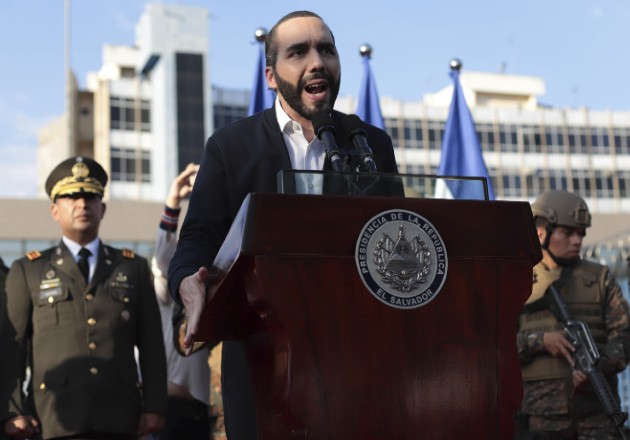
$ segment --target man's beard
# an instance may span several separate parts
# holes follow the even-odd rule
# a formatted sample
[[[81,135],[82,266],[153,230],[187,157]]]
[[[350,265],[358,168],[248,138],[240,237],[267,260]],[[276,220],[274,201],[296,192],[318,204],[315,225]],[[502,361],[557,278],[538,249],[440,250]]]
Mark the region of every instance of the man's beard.
[[[321,72],[317,72],[302,79],[296,87],[288,81],[284,80],[274,69],[274,74],[277,86],[277,92],[282,95],[289,106],[301,116],[310,120],[315,113],[323,111],[332,111],[335,102],[339,92],[340,86],[340,78],[335,82],[330,74]],[[329,100],[323,101],[316,102],[314,108],[308,108],[302,100],[302,92],[308,82],[315,79],[325,79],[328,83]]]

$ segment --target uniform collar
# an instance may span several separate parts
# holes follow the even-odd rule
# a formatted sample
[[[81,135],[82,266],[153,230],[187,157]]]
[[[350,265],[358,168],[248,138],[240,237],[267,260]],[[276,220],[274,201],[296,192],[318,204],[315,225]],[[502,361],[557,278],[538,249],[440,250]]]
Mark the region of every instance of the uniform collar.
[[[84,247],[88,249],[91,252],[92,256],[97,256],[99,250],[100,240],[98,237],[86,245],[82,246],[74,241],[70,239],[63,235],[62,240],[63,242],[74,257],[78,259],[78,254],[81,248]]]

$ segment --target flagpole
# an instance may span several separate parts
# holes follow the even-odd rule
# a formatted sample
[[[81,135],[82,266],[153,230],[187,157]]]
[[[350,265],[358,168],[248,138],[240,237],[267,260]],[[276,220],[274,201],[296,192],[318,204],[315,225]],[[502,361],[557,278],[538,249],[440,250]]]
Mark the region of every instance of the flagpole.
[[[64,62],[65,84],[65,104],[67,139],[66,151],[62,156],[72,156],[77,154],[75,142],[74,129],[74,113],[75,109],[74,100],[74,88],[71,64],[71,0],[64,0]]]

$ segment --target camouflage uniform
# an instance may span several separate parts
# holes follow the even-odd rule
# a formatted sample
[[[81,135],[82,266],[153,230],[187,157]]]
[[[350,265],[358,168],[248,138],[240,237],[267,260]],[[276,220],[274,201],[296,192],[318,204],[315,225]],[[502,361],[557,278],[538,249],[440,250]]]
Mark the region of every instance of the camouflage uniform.
[[[575,389],[572,383],[571,369],[567,369],[567,375],[563,378],[524,381],[524,397],[521,412],[529,416],[529,430],[555,434],[539,438],[594,439],[620,439],[618,430],[602,410],[598,399],[588,383]],[[600,302],[604,328],[605,341],[598,345],[601,357],[597,367],[605,374],[611,388],[617,399],[617,374],[625,368],[628,362],[630,341],[628,305],[623,297],[619,286],[608,269],[603,266],[595,265],[600,267],[603,304]],[[517,344],[521,365],[525,366],[530,363],[538,356],[549,355],[543,347],[543,331],[523,331],[520,327],[517,336]],[[534,286],[539,273],[548,270],[543,263],[539,263],[534,269]],[[577,266],[588,264],[594,267],[594,263],[581,261]],[[570,293],[566,298],[570,309]]]

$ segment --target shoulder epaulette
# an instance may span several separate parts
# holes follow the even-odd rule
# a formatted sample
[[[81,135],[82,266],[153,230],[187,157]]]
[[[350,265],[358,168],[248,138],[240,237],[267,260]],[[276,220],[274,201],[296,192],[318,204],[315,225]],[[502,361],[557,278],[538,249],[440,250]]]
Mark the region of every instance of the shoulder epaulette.
[[[28,259],[28,260],[32,261],[37,259],[41,257],[42,256],[41,252],[37,251],[29,251],[31,252],[27,252],[25,255]]]
[[[123,249],[122,250],[122,256],[129,259],[133,259],[135,258],[135,254],[133,250],[125,248]]]

